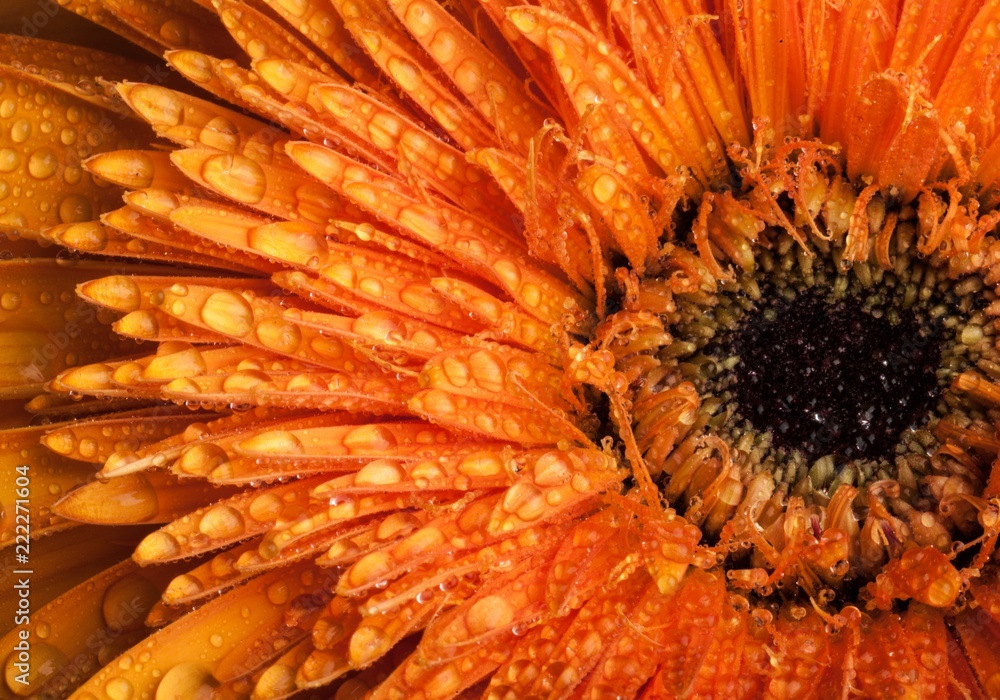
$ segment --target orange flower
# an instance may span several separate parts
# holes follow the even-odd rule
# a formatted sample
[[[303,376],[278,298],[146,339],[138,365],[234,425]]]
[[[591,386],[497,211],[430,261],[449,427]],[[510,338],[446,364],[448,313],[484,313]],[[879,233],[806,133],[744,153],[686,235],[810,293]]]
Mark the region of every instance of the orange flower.
[[[504,3],[497,0],[59,0],[61,4],[155,53],[170,66],[42,40],[67,18],[52,2],[17,2],[0,16],[15,33],[0,38],[0,232],[8,235],[0,276],[0,555],[12,582],[3,594],[0,697],[157,698],[896,697],[1000,697],[999,480],[1000,353],[996,349],[1000,153],[997,3],[780,0]]]

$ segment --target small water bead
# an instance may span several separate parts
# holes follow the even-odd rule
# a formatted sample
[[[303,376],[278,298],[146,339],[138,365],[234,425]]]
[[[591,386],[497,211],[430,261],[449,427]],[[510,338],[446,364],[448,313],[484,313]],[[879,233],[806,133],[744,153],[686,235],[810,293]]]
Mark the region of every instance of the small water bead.
[[[161,25],[159,32],[160,37],[170,46],[174,48],[184,47],[190,43],[190,30],[186,23],[176,19],[171,19]]]
[[[227,505],[219,505],[212,508],[203,515],[198,527],[200,532],[214,539],[229,539],[241,535],[245,530],[245,524],[242,516],[234,507]]]
[[[111,700],[130,700],[133,698],[134,690],[130,682],[123,678],[113,678],[106,683],[104,687],[105,692]]]
[[[344,445],[350,453],[363,453],[367,452],[382,453],[393,448],[398,444],[395,434],[386,426],[373,424],[356,427],[349,432],[342,439]]]
[[[365,465],[356,475],[354,481],[354,486],[383,486],[401,483],[406,477],[406,471],[396,462],[385,460],[376,460]]]
[[[280,581],[269,585],[266,591],[267,599],[274,605],[282,605],[288,601],[290,596],[290,591],[287,583]]]
[[[542,516],[549,509],[543,496],[543,491],[533,484],[522,482],[509,488],[504,497],[502,503],[503,510],[525,521],[533,521]]]
[[[487,413],[479,413],[473,418],[473,422],[476,427],[483,432],[491,434],[496,431],[498,423],[495,417]]]
[[[15,311],[21,307],[22,301],[22,296],[20,292],[12,291],[2,293],[0,296],[0,309],[7,311]]]
[[[204,590],[204,585],[197,577],[187,574],[182,574],[171,581],[163,596],[164,601],[170,604],[176,603],[187,598],[192,598],[201,594]],[[221,578],[230,572],[226,572],[216,575]]]
[[[80,167],[69,165],[63,169],[63,179],[66,184],[73,185],[79,184],[83,177],[83,171]]]
[[[165,673],[157,687],[154,700],[175,700],[179,698],[193,698],[210,697],[218,684],[208,669],[193,663],[182,663],[173,667]]]
[[[98,442],[92,438],[84,438],[79,442],[78,451],[81,456],[88,459],[93,457],[97,454],[98,448]]]
[[[21,163],[21,156],[16,150],[9,148],[2,148],[0,151],[0,173],[11,173],[18,169]]]
[[[244,156],[232,154],[224,154],[209,158],[203,164],[201,174],[209,184],[223,194],[245,204],[257,204],[263,200],[266,189],[266,176],[261,166],[254,161]]]
[[[140,543],[136,550],[137,560],[150,561],[165,561],[174,559],[180,556],[182,552],[181,545],[175,537],[162,531],[158,531],[150,534]]]
[[[78,223],[88,221],[93,217],[93,205],[90,199],[80,194],[72,194],[63,198],[59,204],[58,213],[59,219],[63,224]]]
[[[392,642],[386,632],[379,628],[369,625],[361,625],[352,636],[350,643],[350,652],[352,659],[375,659],[383,655],[390,647]]]
[[[298,326],[279,318],[268,318],[260,322],[256,329],[256,334],[259,341],[268,348],[280,353],[290,353],[297,349],[302,341],[302,332]]]
[[[10,126],[10,138],[12,142],[18,144],[26,142],[31,136],[33,128],[31,120],[25,119],[18,119]]]
[[[364,277],[358,283],[358,290],[375,297],[381,297],[384,291],[384,287],[381,281],[373,277]]]
[[[209,328],[234,337],[244,337],[253,329],[254,315],[252,307],[241,295],[228,290],[215,292],[208,297],[200,311],[200,318]]]
[[[502,429],[507,436],[512,439],[516,439],[521,436],[524,427],[520,421],[512,417],[503,418],[502,425]]]

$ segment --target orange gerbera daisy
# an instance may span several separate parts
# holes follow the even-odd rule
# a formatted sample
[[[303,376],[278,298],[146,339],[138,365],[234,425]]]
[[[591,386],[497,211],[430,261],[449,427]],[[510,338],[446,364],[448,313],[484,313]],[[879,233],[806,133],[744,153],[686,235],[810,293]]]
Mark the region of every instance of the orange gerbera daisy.
[[[165,64],[37,39],[72,16],[48,0],[4,6],[10,34],[0,38],[0,283],[0,541],[4,575],[1,698],[347,698],[1000,697],[1000,588],[995,553],[1000,524],[1000,361],[994,317],[1000,314],[1000,2],[981,0],[651,0],[647,2],[455,0],[59,0],[59,4],[164,57]]]

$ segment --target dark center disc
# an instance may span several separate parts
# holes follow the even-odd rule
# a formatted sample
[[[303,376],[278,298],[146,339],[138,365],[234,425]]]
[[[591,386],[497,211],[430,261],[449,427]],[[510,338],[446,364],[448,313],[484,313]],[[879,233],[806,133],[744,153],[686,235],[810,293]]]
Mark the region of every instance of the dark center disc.
[[[741,360],[734,370],[736,381],[732,387],[741,413],[757,430],[771,432],[775,447],[801,451],[809,460],[831,454],[850,459],[891,459],[902,432],[920,421],[934,404],[939,393],[936,372],[941,360],[941,327],[923,323],[911,312],[897,308],[899,323],[871,314],[852,296],[834,303],[810,294],[800,294],[791,301],[769,306],[770,313],[752,312],[737,332],[733,348]]]

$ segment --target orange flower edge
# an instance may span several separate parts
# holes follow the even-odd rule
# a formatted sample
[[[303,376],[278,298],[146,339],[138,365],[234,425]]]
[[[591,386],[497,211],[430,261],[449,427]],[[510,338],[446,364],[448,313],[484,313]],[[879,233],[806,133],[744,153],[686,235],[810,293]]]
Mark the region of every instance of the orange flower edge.
[[[13,592],[1,610],[15,625],[0,641],[5,697],[139,698],[749,697],[993,697],[997,694],[997,433],[1000,369],[995,343],[1000,161],[993,3],[755,2],[507,5],[489,0],[444,6],[428,0],[89,2],[62,3],[151,50],[199,89],[186,88],[161,67],[10,34],[0,41],[0,225],[13,259],[0,260],[1,542],[5,571],[25,570],[31,598]],[[943,328],[939,404],[906,430],[890,457],[808,456],[808,447],[787,447],[730,394],[743,329],[782,312],[779,299],[811,295],[858,299],[891,321],[913,309],[926,328]]]

